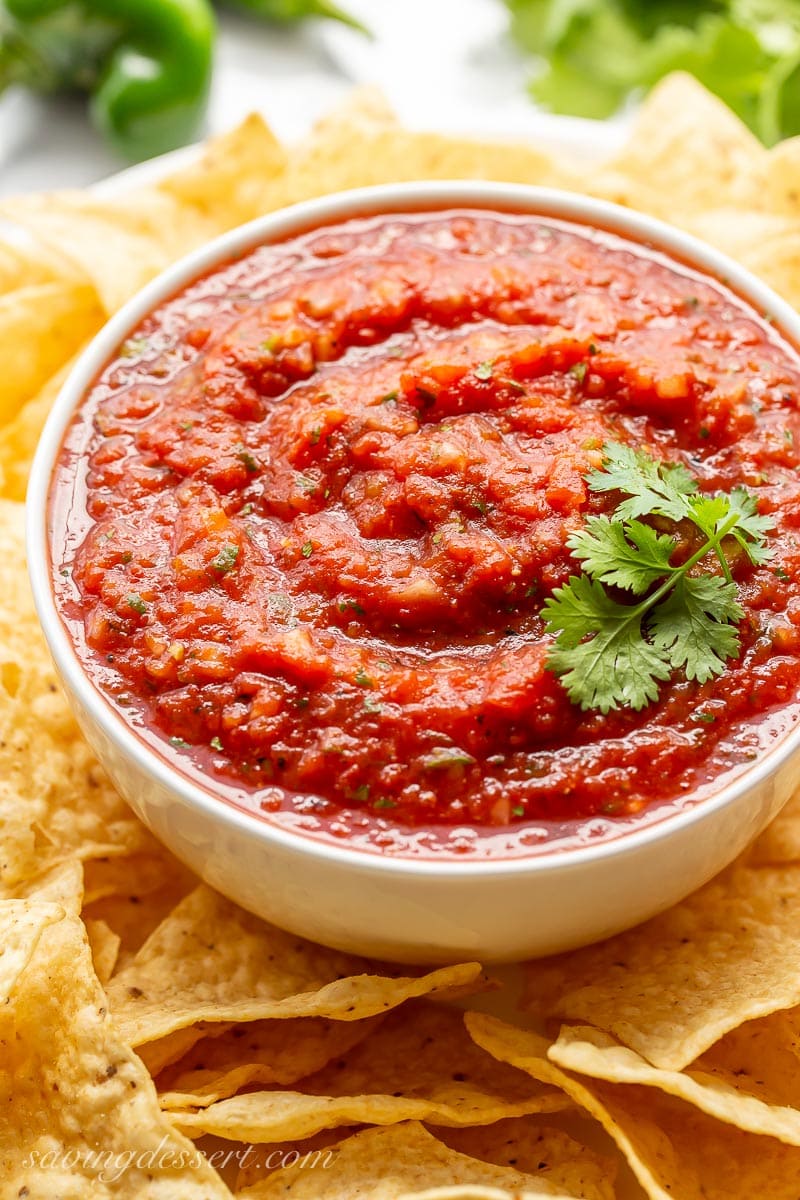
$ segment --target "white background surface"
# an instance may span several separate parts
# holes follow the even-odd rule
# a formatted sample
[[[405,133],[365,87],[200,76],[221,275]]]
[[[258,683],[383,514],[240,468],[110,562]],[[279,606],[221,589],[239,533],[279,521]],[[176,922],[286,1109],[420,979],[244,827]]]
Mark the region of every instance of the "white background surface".
[[[340,0],[375,32],[372,41],[335,22],[311,21],[283,30],[223,11],[207,133],[227,129],[252,110],[262,111],[279,136],[290,141],[302,135],[317,116],[337,102],[357,82],[380,84],[405,123],[412,127],[534,138],[554,144],[568,144],[589,154],[612,144],[618,134],[616,126],[538,114],[526,96],[525,83],[531,68],[507,37],[507,12],[501,0]],[[125,167],[88,125],[85,101],[35,97],[13,89],[0,97],[0,195],[61,187],[85,186]]]

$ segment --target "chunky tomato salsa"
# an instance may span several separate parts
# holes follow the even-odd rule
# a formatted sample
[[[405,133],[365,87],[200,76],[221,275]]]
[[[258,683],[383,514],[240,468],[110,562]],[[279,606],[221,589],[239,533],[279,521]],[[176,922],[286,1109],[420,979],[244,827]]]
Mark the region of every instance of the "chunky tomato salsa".
[[[52,494],[54,580],[62,611],[95,684],[187,771],[210,778],[222,793],[300,829],[380,848],[467,851],[501,833],[503,853],[547,843],[571,830],[599,837],[742,769],[794,721],[800,671],[800,361],[794,349],[727,288],[616,236],[527,215],[451,211],[357,219],[263,247],[199,280],[145,319],[99,377],[67,433]],[[547,663],[553,641],[541,617],[547,599],[581,569],[565,543],[593,515],[613,512],[620,497],[588,488],[609,442],[641,448],[661,462],[684,464],[706,493],[746,486],[772,524],[772,558],[756,566],[742,553],[730,557],[741,610],[738,653],[704,684],[676,672],[643,709],[582,710]]]

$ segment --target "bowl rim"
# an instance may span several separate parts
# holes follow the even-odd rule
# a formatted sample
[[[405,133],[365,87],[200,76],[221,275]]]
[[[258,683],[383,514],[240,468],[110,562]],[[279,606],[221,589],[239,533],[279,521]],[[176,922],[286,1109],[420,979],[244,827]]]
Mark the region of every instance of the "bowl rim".
[[[281,240],[348,218],[458,209],[476,209],[561,220],[626,239],[729,288],[761,315],[767,314],[778,333],[796,347],[800,346],[800,315],[772,289],[724,253],[660,219],[594,197],[534,185],[473,180],[442,180],[378,185],[342,191],[287,206],[229,230],[171,264],[133,296],[92,338],[62,384],[39,440],[31,470],[26,499],[26,551],[36,611],[53,660],[68,688],[120,755],[134,762],[139,771],[176,795],[186,806],[247,836],[302,857],[353,868],[384,878],[413,875],[431,879],[499,876],[566,870],[631,853],[698,825],[765,783],[800,749],[800,723],[788,731],[733,780],[681,810],[588,844],[549,851],[539,846],[527,854],[458,857],[444,850],[415,858],[342,844],[287,827],[239,806],[190,778],[140,736],[89,678],[57,609],[52,585],[47,516],[51,477],[68,425],[96,377],[116,349],[150,311],[217,266],[264,243]]]

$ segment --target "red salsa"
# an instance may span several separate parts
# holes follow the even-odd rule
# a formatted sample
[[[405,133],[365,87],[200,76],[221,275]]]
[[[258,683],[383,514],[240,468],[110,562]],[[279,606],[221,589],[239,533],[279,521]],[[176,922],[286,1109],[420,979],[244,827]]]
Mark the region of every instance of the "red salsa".
[[[800,675],[800,358],[769,324],[722,284],[612,235],[533,216],[453,211],[357,219],[261,247],[199,280],[144,319],[98,378],[67,433],[52,492],[54,580],[62,611],[92,680],[184,771],[207,778],[220,793],[299,829],[402,852],[465,851],[500,842],[503,854],[527,850],[571,832],[604,837],[741,770],[793,722]],[[759,567],[737,557],[741,650],[720,676],[702,685],[674,677],[644,711],[583,712],[545,663],[553,638],[544,632],[541,605],[578,570],[565,541],[591,514],[612,513],[619,496],[591,493],[585,479],[610,441],[640,447],[658,460],[685,463],[705,492],[747,486],[774,524],[772,560]]]

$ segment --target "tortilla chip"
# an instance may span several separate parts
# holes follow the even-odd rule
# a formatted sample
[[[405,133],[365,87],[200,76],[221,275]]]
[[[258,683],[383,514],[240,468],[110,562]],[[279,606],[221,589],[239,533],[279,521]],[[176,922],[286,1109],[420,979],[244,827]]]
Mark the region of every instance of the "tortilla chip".
[[[9,199],[0,203],[0,216],[15,223],[50,250],[63,252],[94,288],[104,313],[110,315],[168,265],[192,249],[213,237],[216,231],[212,223],[199,212],[156,188],[143,189],[104,200],[90,193],[58,192]]]
[[[414,133],[399,126],[373,89],[363,89],[317,124],[311,136],[294,149],[284,171],[264,193],[261,204],[264,211],[340,190],[389,182],[445,179],[480,179],[556,185],[569,176],[549,155],[529,144],[454,138],[432,133]]]
[[[166,1068],[178,1062],[193,1049],[196,1044],[205,1039],[223,1035],[232,1027],[231,1023],[219,1023],[203,1021],[177,1030],[159,1039],[137,1047],[137,1052],[153,1078]]]
[[[319,1018],[300,1018],[281,1021],[258,1021],[232,1026],[229,1030],[215,1028],[157,1080],[161,1108],[204,1107],[231,1096],[246,1086],[269,1083],[286,1086],[315,1073],[365,1039],[384,1018],[375,1017],[353,1022],[335,1021]]]
[[[715,207],[682,218],[680,223],[684,224],[689,231],[741,262],[756,249],[765,244],[778,243],[796,233],[800,226],[796,220],[755,209],[744,211],[733,205],[722,206],[719,202]]]
[[[443,179],[482,179],[521,183],[556,184],[562,177],[545,154],[528,146],[452,139],[432,133],[411,133],[401,128],[382,130],[359,142],[357,154],[343,155],[343,142],[351,136],[345,126],[338,140],[313,141],[291,161],[284,177],[277,184],[283,191],[284,203],[290,203],[334,191],[389,182]]]
[[[528,1117],[505,1119],[488,1125],[455,1129],[437,1129],[437,1136],[453,1149],[463,1154],[502,1166],[509,1166],[535,1175],[571,1195],[596,1198],[600,1200],[614,1200],[616,1165],[611,1159],[593,1152],[560,1129],[542,1124]]]
[[[800,223],[797,223],[795,230],[789,235],[781,233],[754,246],[738,255],[739,261],[764,282],[796,308],[800,305]]]
[[[299,1157],[305,1159],[308,1166],[324,1160],[324,1156],[309,1158],[309,1153],[333,1147],[356,1130],[326,1130],[316,1136],[300,1141],[291,1140],[281,1143],[273,1143],[249,1145],[246,1152],[239,1157],[239,1169],[236,1177],[234,1189],[237,1195],[242,1191],[264,1181],[269,1176],[283,1167],[297,1165]]]
[[[293,1200],[365,1200],[397,1200],[401,1196],[433,1187],[472,1184],[510,1190],[515,1195],[580,1196],[581,1192],[570,1192],[554,1188],[548,1178],[474,1159],[451,1150],[415,1121],[383,1128],[366,1130],[328,1148],[310,1151],[304,1162],[302,1148],[298,1146],[296,1164],[276,1171],[260,1182],[240,1193],[241,1200],[271,1200],[291,1194]]]
[[[737,206],[707,211],[680,222],[691,232],[728,254],[750,270],[796,307],[800,304],[800,219],[755,212],[742,212]]]
[[[159,182],[158,190],[174,198],[189,209],[199,211],[213,226],[215,234],[252,219],[260,214],[263,188],[284,170],[287,152],[273,134],[260,115],[253,113],[234,129],[207,142],[199,158]]]
[[[315,122],[312,133],[301,146],[307,145],[309,141],[324,143],[329,136],[334,141],[341,136],[342,128],[346,125],[350,130],[354,141],[391,129],[401,128],[397,115],[388,99],[378,86],[373,83],[354,87],[341,101],[326,112]]]
[[[479,1185],[461,1184],[452,1186],[427,1189],[421,1192],[406,1193],[397,1200],[525,1200],[533,1193],[516,1191],[512,1193],[501,1189]]]
[[[118,956],[120,944],[120,939],[103,920],[90,920],[85,922],[95,972],[101,984],[105,985],[112,975]]]
[[[80,916],[83,896],[83,867],[80,859],[72,858],[58,864],[21,886],[18,891],[18,898],[57,904],[70,916]]]
[[[321,947],[266,924],[203,885],[187,896],[150,936],[131,963],[110,982],[109,999],[120,1030],[133,1046],[152,1041],[200,1021],[229,1022],[307,1016],[354,1020],[384,1012],[407,999],[479,981],[481,974],[480,964],[470,963],[440,969],[414,978],[365,973],[370,966],[365,960]]]
[[[61,281],[71,280],[85,283],[86,279],[64,255],[44,247],[12,224],[5,224],[0,221],[0,296],[27,287]]]
[[[656,1066],[681,1070],[728,1032],[744,1022],[800,1003],[800,872],[782,866],[757,868],[734,867],[680,904],[640,926],[597,945],[528,965],[526,1007],[542,1016],[590,1024],[608,1032]]]
[[[776,1102],[800,1110],[800,1094],[795,1077],[794,1064],[800,1061],[800,1009],[794,1008],[776,1012],[766,1017],[747,1022],[727,1034],[707,1052],[695,1061],[691,1069],[700,1066],[711,1072],[725,1071],[736,1076],[741,1087],[770,1103]]]
[[[6,900],[0,907],[43,924],[20,949],[27,962],[19,974],[11,1003],[0,1011],[0,1037],[4,1048],[0,1060],[0,1171],[5,1195],[72,1200],[109,1197],[160,1200],[223,1200],[231,1195],[202,1156],[169,1125],[158,1109],[155,1091],[139,1060],[118,1037],[106,1009],[105,998],[93,972],[88,944],[81,921],[50,905]]]
[[[88,905],[113,896],[135,895],[140,899],[169,885],[175,896],[175,904],[199,883],[197,877],[163,846],[156,844],[146,852],[128,855],[124,857],[96,858],[86,864],[84,869],[85,883],[84,904]]]
[[[742,208],[758,207],[758,189],[751,176],[767,156],[765,148],[727,106],[690,75],[678,71],[664,78],[651,92],[634,118],[632,130],[620,152],[606,165],[610,180],[627,180],[632,193],[625,201],[670,220],[677,213],[697,212],[718,206],[722,197]],[[583,180],[581,189],[607,195],[600,172],[595,178]],[[637,205],[636,196],[640,190],[647,198],[645,204]]]
[[[87,858],[118,853],[155,844],[109,783],[79,731],[58,684],[34,610],[25,563],[23,506],[11,501],[0,501],[0,555],[4,564],[4,585],[0,598],[0,826],[3,830],[3,855],[0,864],[0,895],[12,896],[21,884],[68,857]]]
[[[93,287],[87,283],[72,281],[57,281],[27,286],[0,296],[0,359],[3,365],[3,382],[0,391],[0,425],[12,420],[24,404],[103,324],[104,314]]]
[[[748,864],[754,866],[790,864],[800,862],[800,792],[796,792],[775,819],[753,843],[748,854]]]
[[[683,1072],[671,1071],[653,1067],[642,1058],[602,1032],[585,1027],[563,1028],[557,1041],[548,1051],[548,1057],[559,1066],[572,1072],[613,1083],[653,1087],[694,1105],[712,1117],[747,1131],[777,1138],[789,1144],[800,1146],[800,1083],[797,1058],[785,1053],[785,1047],[772,1044],[768,1024],[770,1017],[760,1022],[748,1023],[730,1034]],[[758,1031],[747,1026],[761,1026]]]
[[[335,1126],[366,1124],[388,1125],[408,1120],[422,1120],[435,1125],[453,1126],[487,1124],[504,1117],[559,1111],[569,1103],[561,1092],[531,1086],[528,1076],[498,1065],[477,1048],[465,1031],[462,1013],[420,1001],[397,1010],[375,1031],[315,1074],[301,1080],[298,1091],[252,1091],[215,1103],[196,1112],[174,1111],[176,1125],[195,1136],[200,1132],[245,1142],[298,1140]]]
[[[20,901],[0,901],[0,1016],[9,1002],[9,998],[36,949],[37,944],[45,928],[63,917],[63,911],[58,905]]]
[[[71,359],[43,385],[40,391],[25,403],[10,422],[0,426],[0,495],[16,501],[24,501],[33,458],[40,435],[53,404],[75,360]]]
[[[115,972],[119,972],[131,963],[136,954],[144,943],[186,893],[182,887],[173,887],[170,882],[159,888],[141,895],[134,889],[119,895],[109,896],[85,905],[82,913],[84,920],[101,920],[109,926],[120,940]]]
[[[113,970],[121,969],[129,963],[144,942],[171,911],[200,881],[164,847],[154,842],[144,853],[89,860],[84,868],[85,892],[83,914],[85,921],[98,921],[110,928],[118,944]]]
[[[761,206],[768,212],[795,218],[800,217],[800,136],[784,140],[774,147],[760,161],[754,173],[754,183],[759,191]]]
[[[601,1124],[618,1145],[650,1200],[731,1200],[732,1196],[767,1197],[771,1200],[795,1200],[800,1191],[800,1150],[776,1140],[745,1132],[713,1118],[689,1104],[651,1087],[609,1083],[565,1072],[547,1059],[549,1041],[536,1034],[504,1023],[492,1017],[475,1013],[468,1016],[468,1029],[479,1045],[502,1060],[530,1072],[535,1079],[562,1088]]]

